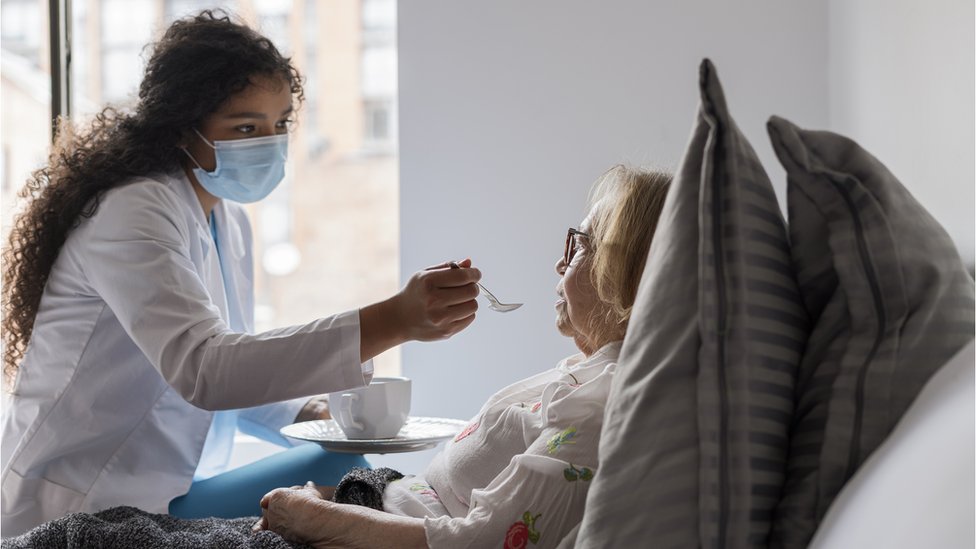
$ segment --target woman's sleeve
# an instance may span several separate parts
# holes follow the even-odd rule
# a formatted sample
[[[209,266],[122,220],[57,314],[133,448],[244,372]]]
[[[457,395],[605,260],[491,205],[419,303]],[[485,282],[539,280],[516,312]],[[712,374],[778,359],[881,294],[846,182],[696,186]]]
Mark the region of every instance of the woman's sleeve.
[[[289,447],[306,444],[296,439],[290,439],[281,435],[279,431],[282,427],[294,423],[297,416],[308,401],[308,397],[301,397],[296,399],[254,407],[242,409],[238,415],[238,428],[244,433],[281,446]]]
[[[122,327],[162,376],[190,403],[208,410],[243,408],[364,385],[363,372],[360,363],[360,320],[357,309],[302,325],[253,334],[231,332],[224,323],[190,257],[189,239],[199,237],[180,215],[185,207],[178,196],[164,185],[148,182],[132,184],[108,194],[94,217],[84,222],[76,231],[82,247],[80,261],[89,285],[113,312]]]

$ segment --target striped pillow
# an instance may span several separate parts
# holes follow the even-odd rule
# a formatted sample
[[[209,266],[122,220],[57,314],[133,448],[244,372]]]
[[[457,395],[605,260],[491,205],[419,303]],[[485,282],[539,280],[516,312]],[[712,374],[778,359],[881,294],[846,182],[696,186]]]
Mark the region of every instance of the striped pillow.
[[[804,304],[814,323],[797,381],[798,402],[783,500],[776,510],[773,547],[806,547],[833,499],[847,480],[887,436],[931,375],[971,339],[974,332],[974,285],[947,233],[878,160],[848,138],[833,133],[802,130],[782,118],[772,117],[767,125],[773,146],[788,175],[788,204],[793,259]]]
[[[612,390],[600,446],[600,467],[589,493],[576,547],[758,547],[766,544],[785,469],[788,428],[794,404],[794,376],[809,328],[793,275],[785,225],[769,181],[754,152],[729,115],[713,65],[706,59],[700,67],[701,104],[691,139],[665,204],[649,255]]]

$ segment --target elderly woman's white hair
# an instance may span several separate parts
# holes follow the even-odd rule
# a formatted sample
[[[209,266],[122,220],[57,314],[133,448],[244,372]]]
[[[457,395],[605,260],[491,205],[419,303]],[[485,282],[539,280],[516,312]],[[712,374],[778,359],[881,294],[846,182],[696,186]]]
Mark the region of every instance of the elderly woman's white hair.
[[[592,281],[600,299],[607,307],[607,319],[591,319],[598,331],[609,332],[601,334],[602,344],[621,336],[626,331],[649,250],[673,175],[664,171],[617,165],[605,172],[595,183],[589,199],[591,221],[589,241],[592,249],[590,259],[593,263],[591,271]]]

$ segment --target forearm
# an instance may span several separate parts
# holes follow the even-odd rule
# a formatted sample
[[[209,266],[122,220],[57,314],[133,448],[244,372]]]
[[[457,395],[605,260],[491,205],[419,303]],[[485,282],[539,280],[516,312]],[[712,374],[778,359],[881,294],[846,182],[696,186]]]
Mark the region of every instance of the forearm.
[[[343,511],[348,512],[353,520],[349,523],[358,525],[349,530],[345,547],[371,549],[428,549],[424,524],[424,519],[396,515],[364,507],[349,505],[343,505]]]
[[[322,498],[330,494],[310,484],[300,488],[280,488],[268,493],[261,499],[262,519],[253,527],[257,529],[269,529],[292,541],[300,541],[317,548],[341,547],[346,548],[408,548],[427,549],[427,545],[424,519],[404,517],[354,505],[338,504]]]
[[[358,349],[354,342],[359,330],[355,310],[301,325],[279,328],[255,334],[220,331],[214,334],[204,333],[202,339],[198,329],[187,330],[159,344],[163,352],[151,358],[169,384],[190,403],[207,410],[246,408],[362,386],[363,378]]]

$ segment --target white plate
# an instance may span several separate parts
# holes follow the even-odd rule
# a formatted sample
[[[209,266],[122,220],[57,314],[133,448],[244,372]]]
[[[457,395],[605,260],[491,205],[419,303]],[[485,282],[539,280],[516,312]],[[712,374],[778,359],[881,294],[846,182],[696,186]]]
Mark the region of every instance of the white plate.
[[[279,429],[282,435],[296,439],[314,442],[329,451],[343,453],[370,454],[398,453],[425,450],[434,447],[442,441],[453,437],[468,425],[468,421],[455,419],[427,417],[409,417],[395,438],[359,440],[348,439],[334,420],[318,420],[291,424]]]

